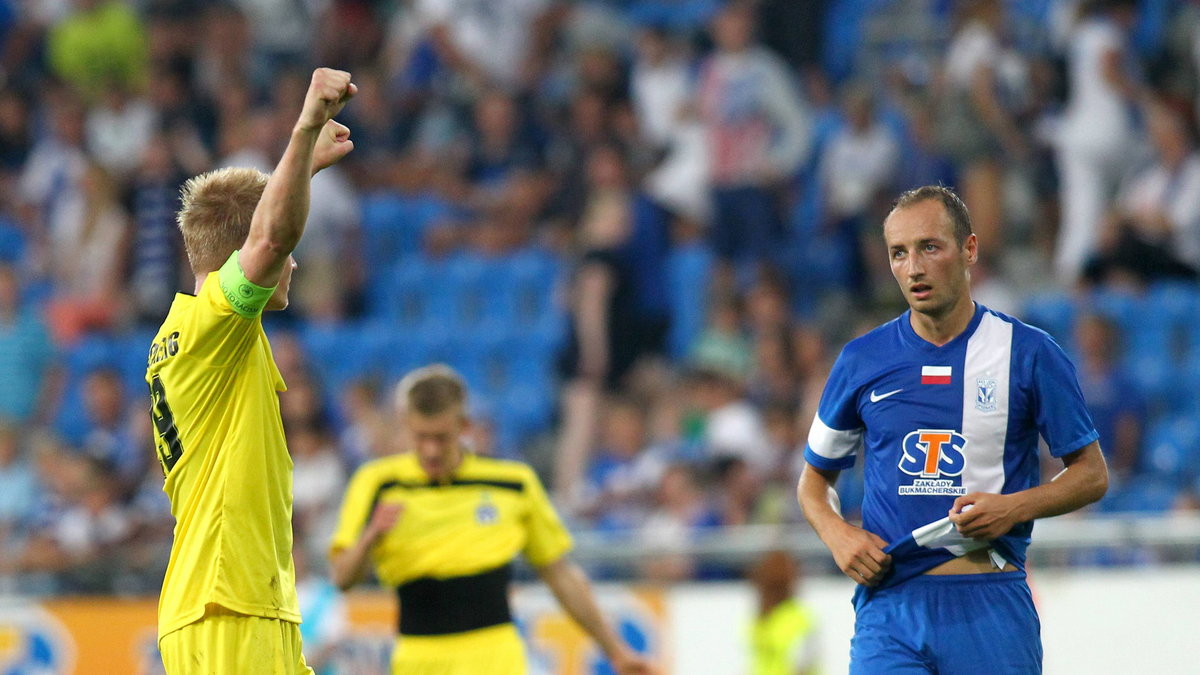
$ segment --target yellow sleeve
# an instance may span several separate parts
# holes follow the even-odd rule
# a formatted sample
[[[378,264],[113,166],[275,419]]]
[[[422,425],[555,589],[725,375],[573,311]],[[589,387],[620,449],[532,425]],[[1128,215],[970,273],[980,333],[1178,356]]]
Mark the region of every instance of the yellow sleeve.
[[[344,496],[337,525],[330,543],[330,553],[352,548],[365,528],[374,506],[380,483],[376,473],[370,470],[370,465],[366,465],[356,471],[349,483]]]
[[[191,326],[184,330],[184,339],[191,341],[185,351],[191,356],[204,360],[209,365],[221,367],[241,363],[244,357],[256,343],[261,333],[261,315],[248,317],[240,314],[230,303],[221,287],[220,272],[208,274],[197,296],[195,310],[190,317]]]
[[[549,500],[540,481],[532,469],[528,469],[525,480],[528,508],[526,525],[528,538],[524,553],[530,564],[536,567],[542,567],[558,560],[572,548],[572,539]]]

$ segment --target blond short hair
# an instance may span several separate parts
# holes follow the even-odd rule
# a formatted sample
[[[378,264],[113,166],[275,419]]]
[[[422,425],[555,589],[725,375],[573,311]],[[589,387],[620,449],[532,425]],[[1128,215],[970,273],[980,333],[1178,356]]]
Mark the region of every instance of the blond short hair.
[[[437,416],[455,408],[465,412],[467,396],[467,389],[464,381],[458,373],[445,364],[435,364],[412,371],[403,378],[397,386],[395,402],[399,410],[404,413],[412,412],[427,417]]]
[[[181,191],[181,207],[177,215],[177,221],[183,236],[185,247],[193,272],[197,275],[217,271],[234,251],[241,247],[248,235],[252,218],[268,181],[268,175],[256,169],[246,168],[223,168],[201,174],[187,181]]]

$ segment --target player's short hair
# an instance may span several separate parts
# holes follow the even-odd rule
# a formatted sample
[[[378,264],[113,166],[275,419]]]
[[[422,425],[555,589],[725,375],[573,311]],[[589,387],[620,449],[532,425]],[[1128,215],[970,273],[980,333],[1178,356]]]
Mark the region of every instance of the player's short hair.
[[[177,218],[193,273],[200,275],[218,270],[235,250],[241,247],[248,235],[253,214],[262,196],[269,176],[254,168],[223,168],[201,174],[187,181],[181,191],[181,205]]]
[[[464,381],[458,373],[445,364],[435,364],[414,370],[405,376],[396,387],[396,404],[403,413],[414,413],[424,416],[436,416],[454,409],[465,411],[467,399],[467,389]]]
[[[941,203],[951,222],[953,234],[956,242],[959,247],[963,246],[973,230],[968,211],[960,197],[950,188],[940,185],[927,185],[906,191],[897,200],[891,211],[912,206],[930,200],[935,200]]]

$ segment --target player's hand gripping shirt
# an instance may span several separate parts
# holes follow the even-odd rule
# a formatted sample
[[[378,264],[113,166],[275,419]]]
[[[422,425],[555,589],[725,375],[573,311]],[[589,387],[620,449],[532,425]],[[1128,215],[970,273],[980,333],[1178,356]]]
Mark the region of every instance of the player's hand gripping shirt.
[[[206,604],[215,603],[236,612],[300,623],[292,555],[292,462],[284,440],[277,392],[285,389],[257,312],[240,302],[236,310],[228,295],[248,297],[265,289],[231,287],[223,289],[220,273],[211,273],[196,296],[178,294],[150,349],[147,378],[150,387],[156,449],[165,473],[164,491],[168,494],[176,523],[173,543],[159,603],[159,636],[203,618]]]
[[[451,480],[441,483],[431,482],[412,453],[380,458],[360,466],[348,486],[330,549],[337,551],[351,548],[362,534],[377,504],[398,501],[404,506],[396,525],[379,540],[369,553],[380,582],[397,587],[401,603],[400,632],[406,635],[432,635],[462,632],[510,621],[507,599],[511,562],[522,552],[535,568],[553,563],[570,550],[573,541],[550,503],[536,474],[526,464],[466,454]]]
[[[846,345],[832,369],[808,438],[805,457],[814,467],[830,470],[850,469],[860,451],[865,459],[865,493],[862,506],[863,528],[888,541],[894,567],[879,587],[893,586],[970,550],[989,545],[1010,562],[1023,570],[1033,522],[1022,523],[991,543],[962,538],[946,518],[956,497],[972,492],[1007,494],[1034,487],[1039,481],[1038,435],[1042,435],[1055,458],[1082,449],[1099,437],[1086,410],[1073,366],[1059,346],[1044,332],[977,304],[975,314],[964,333],[940,348],[919,337],[911,327],[909,312]]]

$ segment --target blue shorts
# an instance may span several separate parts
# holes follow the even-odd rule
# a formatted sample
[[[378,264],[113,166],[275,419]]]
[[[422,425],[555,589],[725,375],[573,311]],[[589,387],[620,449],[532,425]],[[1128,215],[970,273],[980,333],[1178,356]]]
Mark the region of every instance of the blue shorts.
[[[855,632],[851,643],[850,674],[855,675],[935,673],[942,675],[985,673],[1022,675],[1041,673],[1043,653],[1040,636],[1040,622],[1023,571],[961,575],[921,575],[895,586],[877,591],[857,610]]]

